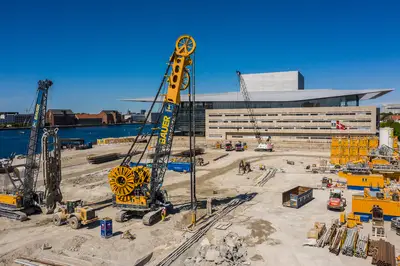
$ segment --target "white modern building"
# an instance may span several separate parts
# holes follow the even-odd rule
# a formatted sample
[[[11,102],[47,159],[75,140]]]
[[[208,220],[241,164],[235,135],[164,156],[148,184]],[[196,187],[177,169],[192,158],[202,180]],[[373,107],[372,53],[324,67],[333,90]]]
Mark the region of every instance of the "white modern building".
[[[335,135],[347,134],[354,135],[375,135],[378,128],[379,119],[377,119],[379,112],[375,106],[359,106],[360,101],[380,98],[394,89],[371,89],[355,90],[349,89],[345,90],[329,89],[305,89],[303,75],[297,71],[280,72],[255,74],[243,74],[242,76],[245,81],[252,107],[256,116],[258,127],[262,135],[285,139],[328,139]],[[208,139],[219,140],[234,138],[243,138],[254,139],[253,129],[243,96],[239,89],[239,82],[237,88],[233,88],[231,92],[206,94],[196,94],[196,133],[204,136]],[[188,132],[188,95],[182,95],[181,109],[177,121],[177,131]],[[144,98],[123,99],[124,101],[141,102],[152,102],[154,97]],[[340,130],[332,125],[336,120],[346,125],[347,130]],[[160,97],[157,101],[162,102],[164,98]]]
[[[400,114],[400,104],[383,104],[381,109],[381,113],[387,113]]]

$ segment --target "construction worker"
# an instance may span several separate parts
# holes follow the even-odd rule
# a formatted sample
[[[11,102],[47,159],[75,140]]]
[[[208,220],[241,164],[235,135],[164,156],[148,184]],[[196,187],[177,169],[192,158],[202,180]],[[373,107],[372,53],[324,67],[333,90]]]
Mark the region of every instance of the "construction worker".
[[[164,221],[166,217],[167,213],[166,207],[163,207],[161,213],[161,220]]]

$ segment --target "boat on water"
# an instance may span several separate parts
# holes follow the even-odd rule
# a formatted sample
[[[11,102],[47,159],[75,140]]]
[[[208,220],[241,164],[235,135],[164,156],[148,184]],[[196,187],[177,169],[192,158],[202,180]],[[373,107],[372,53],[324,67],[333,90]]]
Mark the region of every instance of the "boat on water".
[[[25,134],[25,131],[18,131],[18,134]]]

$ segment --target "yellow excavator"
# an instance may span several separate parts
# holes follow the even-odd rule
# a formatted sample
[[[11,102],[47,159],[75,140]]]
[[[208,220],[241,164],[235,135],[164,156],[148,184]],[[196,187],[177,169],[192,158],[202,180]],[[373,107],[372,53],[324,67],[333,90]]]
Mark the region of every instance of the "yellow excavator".
[[[161,212],[163,208],[171,209],[172,206],[168,199],[166,191],[161,189],[170,156],[175,126],[179,109],[181,102],[181,91],[185,90],[189,87],[190,79],[191,67],[193,63],[191,56],[194,52],[196,48],[195,40],[190,35],[185,35],[178,38],[163,79],[145,120],[148,121],[148,117],[159,97],[164,84],[168,83],[168,88],[162,104],[161,114],[157,123],[160,128],[154,128],[150,136],[150,139],[157,133],[157,142],[155,146],[155,153],[151,165],[147,164],[141,164],[140,162],[149,145],[149,140],[143,150],[138,162],[132,164],[131,160],[134,153],[134,148],[137,141],[142,134],[145,122],[141,127],[129,151],[120,166],[113,168],[108,175],[109,183],[111,189],[113,193],[113,206],[120,209],[115,218],[117,222],[123,222],[134,215],[139,215],[143,217],[143,223],[146,225],[151,225],[161,219]]]

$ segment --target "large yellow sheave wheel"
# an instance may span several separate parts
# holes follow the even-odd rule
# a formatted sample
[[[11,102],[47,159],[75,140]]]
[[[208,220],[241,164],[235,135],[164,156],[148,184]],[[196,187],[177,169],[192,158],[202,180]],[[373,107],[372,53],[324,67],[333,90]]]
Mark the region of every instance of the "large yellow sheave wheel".
[[[196,47],[196,43],[193,37],[188,35],[182,35],[184,36],[180,36],[176,42],[176,54],[179,56],[184,56],[186,57],[190,55],[195,51]]]
[[[108,176],[111,189],[113,193],[120,196],[124,196],[129,194],[134,190],[135,186],[134,177],[135,177],[134,173],[131,168],[124,166],[119,166],[112,169]]]

